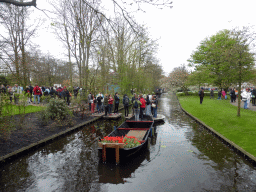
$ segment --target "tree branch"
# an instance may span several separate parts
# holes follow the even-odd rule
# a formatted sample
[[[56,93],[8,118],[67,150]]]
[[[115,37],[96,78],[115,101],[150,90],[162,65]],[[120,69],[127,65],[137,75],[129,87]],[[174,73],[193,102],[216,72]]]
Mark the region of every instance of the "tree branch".
[[[24,6],[22,7],[27,6],[32,6],[36,7],[36,0],[33,0],[29,2],[21,2],[13,0],[0,0],[0,2],[7,3],[8,4],[12,4],[16,6]]]

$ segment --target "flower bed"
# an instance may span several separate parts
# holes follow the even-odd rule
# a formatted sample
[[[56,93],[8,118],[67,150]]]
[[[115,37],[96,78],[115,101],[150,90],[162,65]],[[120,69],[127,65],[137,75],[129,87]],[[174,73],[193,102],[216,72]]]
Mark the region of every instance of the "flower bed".
[[[137,138],[133,136],[129,136],[125,135],[125,136],[126,137],[122,136],[111,137],[107,136],[103,138],[105,139],[101,140],[101,143],[125,143],[124,148],[131,148],[139,146],[141,143],[142,142],[137,139]]]

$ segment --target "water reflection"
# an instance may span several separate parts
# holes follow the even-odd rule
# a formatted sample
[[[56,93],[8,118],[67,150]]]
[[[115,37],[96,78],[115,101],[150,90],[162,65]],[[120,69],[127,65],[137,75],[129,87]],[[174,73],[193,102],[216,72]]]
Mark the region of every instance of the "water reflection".
[[[119,166],[116,165],[114,160],[113,159],[111,163],[109,160],[107,164],[101,163],[98,164],[99,183],[110,183],[115,184],[124,183],[128,180],[125,179],[128,178],[134,177],[135,171],[140,167],[142,162],[145,161],[150,161],[150,152],[147,150],[141,152],[138,156],[134,156],[125,160],[118,165]]]
[[[256,187],[256,170],[246,161],[234,152],[181,111],[177,100],[174,95],[165,95],[159,101],[159,113],[165,115],[165,124],[155,124],[154,131],[154,135],[151,139],[150,151],[147,150],[134,157],[122,161],[119,166],[115,166],[115,159],[108,161],[107,165],[99,161],[98,154],[97,137],[104,137],[112,131],[114,126],[120,125],[125,119],[120,119],[117,121],[99,121],[86,127],[80,131],[54,142],[10,163],[0,168],[0,191],[113,191],[226,191],[255,191]]]
[[[227,146],[222,143],[222,142],[209,132],[205,130],[202,126],[197,124],[196,122],[191,123],[192,129],[188,132],[185,133],[186,138],[190,141],[193,146],[195,146],[198,151],[192,153],[199,159],[203,159],[206,165],[211,167],[215,170],[220,173],[218,177],[223,177],[229,183],[223,183],[223,180],[220,180],[220,178],[216,179],[215,182],[220,184],[221,189],[238,191],[236,190],[250,190],[255,188],[255,183],[251,183],[244,185],[246,181],[252,180],[252,178],[256,178],[256,171],[248,172],[246,170],[253,168],[251,164],[244,159]]]

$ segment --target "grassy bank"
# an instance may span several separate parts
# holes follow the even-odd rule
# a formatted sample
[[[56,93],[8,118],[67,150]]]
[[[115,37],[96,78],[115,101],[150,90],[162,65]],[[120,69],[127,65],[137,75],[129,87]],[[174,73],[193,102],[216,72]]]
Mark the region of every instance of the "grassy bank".
[[[41,111],[44,108],[40,106],[35,106],[29,105],[24,108],[25,107],[20,107],[16,105],[11,105],[3,107],[2,115],[5,116],[14,115],[18,115],[23,113],[25,109],[25,114],[30,113]]]
[[[203,104],[200,105],[199,97],[193,96],[183,96],[178,98],[182,107],[182,108],[194,116],[199,119],[212,128],[251,154],[256,157],[256,112],[250,110],[246,110],[241,108],[241,117],[237,117],[237,107],[230,104],[230,100],[213,100],[208,97],[204,98]]]

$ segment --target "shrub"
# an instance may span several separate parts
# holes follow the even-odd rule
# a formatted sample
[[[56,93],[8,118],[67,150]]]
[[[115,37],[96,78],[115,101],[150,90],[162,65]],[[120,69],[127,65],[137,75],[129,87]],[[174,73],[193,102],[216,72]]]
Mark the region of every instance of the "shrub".
[[[57,119],[62,120],[66,119],[68,116],[72,115],[72,114],[69,109],[67,105],[65,100],[57,99],[51,99],[49,102],[49,103],[46,108],[46,110],[49,114],[49,117],[53,120]]]
[[[49,113],[48,113],[46,109],[43,109],[43,110],[39,112],[37,116],[39,121],[42,126],[44,126],[48,124],[50,119]]]
[[[2,93],[1,95],[0,93],[0,138],[7,140],[10,136],[12,131],[14,130],[13,119],[10,117],[13,114],[12,105],[9,100],[9,97],[6,95]],[[8,114],[9,116],[5,116]]]
[[[69,108],[68,107],[65,100],[59,99],[50,99],[49,103],[47,104],[46,109],[41,111],[39,114],[38,118],[42,125],[46,125],[48,124],[50,119],[53,120],[55,120],[57,125],[66,125],[64,124],[72,125],[72,119],[73,115]]]

